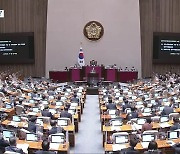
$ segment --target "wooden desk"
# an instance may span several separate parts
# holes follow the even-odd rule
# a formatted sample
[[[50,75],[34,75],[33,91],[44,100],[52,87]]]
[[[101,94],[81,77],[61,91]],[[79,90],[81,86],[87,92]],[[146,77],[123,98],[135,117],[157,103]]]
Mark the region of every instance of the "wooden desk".
[[[64,130],[68,131],[69,139],[70,146],[74,147],[75,145],[75,126],[73,124],[69,125],[64,127],[63,126]],[[28,127],[28,123],[26,122],[19,122],[17,126],[15,127],[23,128],[27,128]],[[4,120],[2,123],[2,125],[7,126],[12,126],[11,123],[11,121],[9,120]],[[49,130],[50,126],[49,124],[43,124],[44,131],[45,129],[46,131]]]
[[[27,153],[32,153],[34,152],[30,150],[40,150],[43,148],[41,146],[42,142],[41,141],[37,142],[33,142],[22,140],[17,140],[17,144],[28,144],[29,145],[28,149],[29,147],[30,152]],[[65,153],[63,154],[68,153],[69,149],[69,143],[67,142],[63,144],[60,144],[57,151],[59,152],[57,153]],[[55,151],[57,150],[50,149],[50,150]]]
[[[164,152],[169,151],[171,147],[172,146],[168,144],[167,141],[168,140],[156,140],[156,141],[158,145],[158,149],[162,150]],[[104,145],[105,152],[112,152],[113,150],[113,144],[109,144],[105,142]],[[140,152],[142,153],[146,150],[148,149],[143,149],[142,144],[141,146],[141,142],[137,144],[135,148],[136,149]],[[171,140],[174,141],[172,142],[179,143],[180,142],[180,138],[178,139]],[[129,143],[127,143],[126,146],[129,147]],[[171,150],[172,152],[172,149]]]

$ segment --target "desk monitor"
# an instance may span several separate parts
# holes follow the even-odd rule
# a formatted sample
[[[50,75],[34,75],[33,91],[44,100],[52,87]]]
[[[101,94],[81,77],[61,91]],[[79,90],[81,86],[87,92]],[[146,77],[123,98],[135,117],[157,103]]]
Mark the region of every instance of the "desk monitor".
[[[155,97],[158,97],[160,95],[157,93],[155,93]]]
[[[31,133],[27,133],[26,136],[26,140],[29,141],[38,141],[38,138],[37,134]]]
[[[6,103],[5,108],[7,109],[11,109],[12,107],[12,105],[8,103]]]
[[[51,135],[51,143],[64,143],[65,142],[65,138],[64,135],[54,134],[55,135]]]
[[[63,104],[63,102],[61,101],[57,101],[56,104],[56,106],[62,106]]]
[[[151,108],[144,108],[144,113],[150,113],[151,112]]]
[[[168,122],[169,121],[169,117],[167,116],[163,116],[161,117],[160,118],[160,123]]]
[[[165,106],[160,106],[159,109],[161,111],[163,111],[164,107]]]
[[[111,115],[115,115],[116,114],[116,110],[108,110],[108,113]]]
[[[134,101],[137,97],[138,96],[132,96],[132,98]]]
[[[14,131],[8,130],[3,130],[3,132],[2,133],[4,138],[16,137],[15,136],[15,135]]]
[[[81,96],[83,94],[79,92],[78,91],[77,96]]]
[[[67,92],[71,92],[71,89],[69,88],[66,89]]]
[[[115,136],[115,144],[119,144],[128,143],[128,136],[126,135],[118,135],[120,136]]]
[[[138,119],[137,120],[137,124],[139,125],[143,125],[146,121],[146,119],[140,118]]]
[[[43,122],[43,118],[37,118],[36,121],[37,124],[42,124]]]
[[[155,135],[153,134],[143,134],[142,137],[142,142],[149,142],[153,140],[155,140]]]
[[[15,122],[20,122],[21,120],[21,118],[20,117],[15,115],[15,116],[12,117],[12,120]]]
[[[120,120],[112,120],[111,124],[113,125],[111,126],[121,126],[122,125],[122,121]]]
[[[36,102],[32,99],[30,99],[29,102],[30,103],[32,104]]]
[[[39,113],[39,108],[38,107],[34,107],[33,106],[32,111],[37,113],[38,111]]]
[[[167,132],[168,139],[175,139],[179,138],[179,131],[171,131]]]
[[[68,126],[68,120],[64,119],[58,119],[57,125],[62,126]]]
[[[76,110],[74,109],[69,109],[68,112],[69,113],[73,115],[75,114]]]
[[[156,103],[154,99],[152,99],[151,102],[151,104],[155,104]]]
[[[70,104],[72,105],[71,106],[77,107],[78,105],[79,104],[74,102]]]
[[[66,97],[61,97],[61,100],[64,101],[66,100]]]
[[[167,102],[169,100],[167,98],[163,98],[163,102]]]
[[[55,114],[56,112],[56,110],[51,108],[50,107],[49,112],[51,112],[51,114]]]

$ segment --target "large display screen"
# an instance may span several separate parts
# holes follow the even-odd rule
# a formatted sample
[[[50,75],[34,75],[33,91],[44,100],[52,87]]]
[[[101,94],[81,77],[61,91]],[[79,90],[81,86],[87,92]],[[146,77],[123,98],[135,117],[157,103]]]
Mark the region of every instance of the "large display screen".
[[[180,63],[180,33],[154,33],[153,36],[153,63],[162,63],[171,64]]]
[[[26,63],[34,63],[34,33],[26,32],[28,33],[0,33],[0,63],[3,64],[9,64]]]

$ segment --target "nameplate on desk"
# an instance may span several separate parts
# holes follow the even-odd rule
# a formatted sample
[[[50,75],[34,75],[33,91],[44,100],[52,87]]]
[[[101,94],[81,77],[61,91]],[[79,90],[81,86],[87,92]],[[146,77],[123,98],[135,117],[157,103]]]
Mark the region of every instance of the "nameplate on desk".
[[[113,151],[119,151],[123,149],[127,148],[125,144],[114,144],[112,145]]]
[[[114,131],[120,131],[121,129],[121,127],[119,126],[111,126],[111,130]]]

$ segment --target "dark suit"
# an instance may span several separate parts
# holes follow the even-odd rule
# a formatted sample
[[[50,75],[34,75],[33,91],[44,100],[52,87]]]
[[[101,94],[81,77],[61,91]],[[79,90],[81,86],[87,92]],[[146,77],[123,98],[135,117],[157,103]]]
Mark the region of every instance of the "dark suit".
[[[35,123],[30,121],[28,124],[28,131],[36,133],[36,124]]]
[[[60,117],[64,117],[69,118],[72,120],[72,116],[69,112],[68,114],[68,111],[62,111],[60,115]]]
[[[168,106],[165,106],[161,114],[162,115],[170,115],[168,114],[173,113],[173,108]]]
[[[138,112],[134,111],[136,112],[132,112],[127,115],[128,120],[130,120],[134,118],[138,118]]]
[[[65,130],[61,127],[55,127],[57,126],[53,127],[49,130],[49,136],[50,134],[63,133],[64,131]]]
[[[5,148],[5,151],[18,152],[16,153],[24,154],[23,150],[18,148],[15,146],[9,146]]]
[[[129,148],[121,150],[121,153],[124,154],[139,154],[139,152],[132,147],[129,147]]]
[[[116,110],[117,109],[116,104],[112,103],[108,103],[106,106],[107,109],[112,109]]]
[[[124,106],[123,104],[122,110],[123,108],[123,112],[124,112],[126,108],[131,108],[131,105],[129,104],[125,104]]]
[[[42,116],[47,117],[53,118],[51,117],[53,117],[52,113],[47,110],[44,110],[41,112]]]
[[[0,136],[0,154],[1,152],[4,153],[5,149],[5,147],[9,146],[9,143],[3,139],[3,136]]]
[[[79,103],[79,99],[75,97],[74,96],[71,100],[71,102],[75,102]]]
[[[178,143],[172,146],[175,151],[175,154],[180,154],[180,144]]]
[[[35,154],[56,154],[56,152],[52,151],[44,151],[38,150],[40,151],[36,151]]]
[[[179,123],[175,123],[174,125],[170,127],[170,131],[174,131],[175,130],[180,129],[180,124]]]

